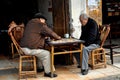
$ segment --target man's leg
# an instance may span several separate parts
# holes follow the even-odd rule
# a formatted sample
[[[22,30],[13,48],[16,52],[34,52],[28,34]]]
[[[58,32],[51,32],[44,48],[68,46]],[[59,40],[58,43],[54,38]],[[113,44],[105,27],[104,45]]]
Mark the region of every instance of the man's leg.
[[[36,56],[38,60],[37,61],[39,62],[37,62],[40,66],[41,63],[41,61],[44,67],[45,72],[45,76],[50,77],[51,77],[50,63],[50,52],[46,50],[42,49],[34,49],[22,48],[23,51],[28,52],[30,52],[26,54],[31,55],[35,55]],[[53,73],[53,77],[56,77],[58,75],[54,74]]]
[[[86,75],[88,72],[89,67],[88,66],[89,53],[94,49],[99,47],[99,45],[93,44],[92,44],[88,46],[83,48],[82,58],[82,62],[81,71],[83,75]]]
[[[50,52],[46,50],[40,49],[41,50],[37,50],[37,52],[35,52],[40,54],[36,54],[36,55],[38,59],[38,63],[40,63],[40,61],[41,61],[44,67],[46,73],[50,72]]]
[[[50,58],[50,52],[46,50],[42,49],[39,49],[35,52],[40,54],[36,54],[36,55],[38,58],[39,63],[41,60],[44,67],[45,72],[44,76],[49,77],[51,77],[50,62],[51,61]],[[53,74],[53,77],[57,77],[57,75],[55,74]]]

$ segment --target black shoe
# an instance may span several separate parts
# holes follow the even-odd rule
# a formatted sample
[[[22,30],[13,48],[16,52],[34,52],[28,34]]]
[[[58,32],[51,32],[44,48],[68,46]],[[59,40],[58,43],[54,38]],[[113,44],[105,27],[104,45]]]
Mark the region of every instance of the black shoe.
[[[37,72],[43,72],[44,71],[44,67],[43,69],[39,69],[38,67]]]
[[[79,66],[78,64],[77,68],[81,68],[80,64]]]
[[[51,76],[51,72],[47,73],[44,73],[44,76],[47,77],[52,77],[50,78],[54,77],[57,77],[57,74],[53,74],[53,76]]]
[[[81,70],[82,75],[87,75],[89,70],[88,69],[85,69]]]

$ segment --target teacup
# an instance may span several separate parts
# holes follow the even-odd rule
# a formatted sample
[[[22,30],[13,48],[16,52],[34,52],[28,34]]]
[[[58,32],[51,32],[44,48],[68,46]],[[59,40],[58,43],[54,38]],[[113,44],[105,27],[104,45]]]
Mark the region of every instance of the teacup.
[[[65,39],[66,38],[69,38],[69,34],[67,33],[68,34],[64,34]]]

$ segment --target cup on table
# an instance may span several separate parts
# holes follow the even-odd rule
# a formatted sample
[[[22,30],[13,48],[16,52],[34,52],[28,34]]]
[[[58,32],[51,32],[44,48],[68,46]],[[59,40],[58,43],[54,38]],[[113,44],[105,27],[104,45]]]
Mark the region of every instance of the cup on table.
[[[69,34],[67,33],[65,34],[64,35],[65,38],[69,38]]]

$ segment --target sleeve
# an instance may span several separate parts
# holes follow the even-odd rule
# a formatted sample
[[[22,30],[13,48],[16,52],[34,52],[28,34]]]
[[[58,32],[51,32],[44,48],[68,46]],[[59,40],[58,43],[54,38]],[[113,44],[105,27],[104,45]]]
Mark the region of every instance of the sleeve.
[[[60,39],[60,36],[58,35],[46,25],[45,24],[43,25],[42,34],[43,34],[47,36],[53,37],[55,39]]]

